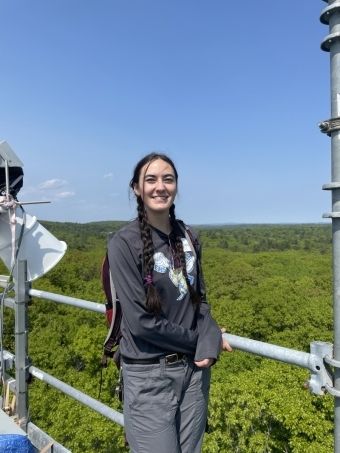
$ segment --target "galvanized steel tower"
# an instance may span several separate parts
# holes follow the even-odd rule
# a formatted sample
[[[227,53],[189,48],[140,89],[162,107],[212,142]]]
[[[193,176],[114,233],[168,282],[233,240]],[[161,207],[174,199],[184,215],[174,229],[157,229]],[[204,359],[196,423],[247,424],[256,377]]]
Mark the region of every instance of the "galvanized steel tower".
[[[332,212],[323,214],[323,218],[332,218],[333,265],[333,296],[334,318],[334,338],[333,359],[328,359],[328,363],[334,367],[334,379],[333,388],[327,388],[327,391],[334,396],[334,453],[340,453],[340,0],[328,0],[328,5],[321,13],[320,20],[324,25],[329,25],[329,35],[324,38],[321,44],[321,49],[330,53],[331,85],[331,118],[318,124],[322,133],[326,133],[331,137],[331,173],[332,179],[330,183],[324,185],[323,190],[332,190]]]

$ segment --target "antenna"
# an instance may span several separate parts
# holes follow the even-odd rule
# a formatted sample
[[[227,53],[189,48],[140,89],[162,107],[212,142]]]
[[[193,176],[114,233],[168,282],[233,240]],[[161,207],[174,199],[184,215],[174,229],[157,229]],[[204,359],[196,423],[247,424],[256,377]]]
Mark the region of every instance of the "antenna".
[[[15,259],[27,260],[27,280],[32,281],[43,275],[55,266],[65,254],[67,247],[66,243],[57,239],[50,233],[33,217],[24,211],[23,205],[30,204],[50,203],[50,201],[40,201],[18,202],[17,195],[23,184],[23,163],[5,140],[0,143],[0,257],[8,269],[12,272]],[[5,172],[5,187],[1,182],[1,173]]]
[[[11,186],[14,186],[18,183],[22,181],[23,177],[23,172],[12,182],[10,187],[9,167],[17,167],[22,169],[23,166],[25,166],[5,140],[0,143],[0,169],[5,167],[6,189],[6,201],[9,202],[9,197],[11,190]],[[20,202],[16,200],[17,204],[21,205],[50,203],[50,201],[38,201]],[[0,202],[0,212],[5,212],[1,205],[4,201]],[[19,191],[22,185],[22,182],[18,190]]]

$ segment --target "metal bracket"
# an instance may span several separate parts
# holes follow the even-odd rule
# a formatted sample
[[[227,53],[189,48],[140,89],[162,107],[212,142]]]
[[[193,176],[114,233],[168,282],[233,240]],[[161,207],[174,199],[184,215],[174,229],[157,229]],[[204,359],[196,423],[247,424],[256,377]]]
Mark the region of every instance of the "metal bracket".
[[[329,6],[326,7],[321,13],[320,18],[320,22],[325,25],[328,25],[329,23],[329,19],[332,14],[339,12],[340,8],[340,3],[339,1],[335,1],[334,3]]]
[[[324,358],[324,361],[328,364],[336,368],[340,368],[340,361],[336,360],[332,358],[328,355],[327,354]],[[333,387],[333,382],[332,385],[330,385],[326,384],[325,387],[326,391],[333,396],[340,398],[340,390],[338,390]]]
[[[331,118],[327,120],[321,121],[323,122],[318,123],[318,127],[319,127],[321,132],[323,133],[327,133],[328,137],[329,135],[330,137],[332,132],[340,130],[340,118],[339,116],[337,117]]]
[[[321,50],[325,51],[326,52],[330,52],[331,45],[339,41],[340,39],[340,33],[338,32],[330,34],[329,35],[325,37],[321,43]]]
[[[340,368],[340,361],[338,361],[332,358],[327,355],[324,357],[324,361],[330,365],[336,368]]]
[[[333,183],[328,183],[323,185],[322,188],[322,190],[332,190],[340,188],[340,182],[331,182]]]
[[[322,360],[322,366],[316,366],[317,372],[312,372],[310,380],[306,382],[305,388],[309,388],[312,393],[324,395],[326,392],[333,396],[340,398],[340,390],[334,388],[333,380],[334,376],[333,372],[330,366],[332,366],[336,368],[340,368],[340,361],[336,360],[332,358],[333,352],[333,345],[329,343],[319,342],[312,342],[310,346],[311,352],[317,359],[317,361]]]
[[[335,389],[333,388],[335,387],[329,386],[327,383],[325,386],[325,390],[331,395],[339,398],[340,396],[340,391]]]
[[[326,394],[326,386],[333,387],[333,374],[331,369],[329,365],[325,363],[324,358],[333,354],[333,346],[331,343],[319,342],[312,342],[310,345],[310,351],[313,356],[316,357],[316,370],[311,372],[311,377],[305,385],[305,388],[309,388],[309,389],[313,394],[322,395]]]
[[[328,213],[324,213],[322,216],[322,218],[340,218],[340,212],[332,212]]]

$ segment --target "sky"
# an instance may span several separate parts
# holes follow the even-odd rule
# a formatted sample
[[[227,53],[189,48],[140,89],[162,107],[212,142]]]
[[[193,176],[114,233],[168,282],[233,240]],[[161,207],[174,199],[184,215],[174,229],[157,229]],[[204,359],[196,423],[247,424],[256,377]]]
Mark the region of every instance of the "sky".
[[[318,131],[317,123],[330,117],[329,54],[320,50],[320,43],[328,33],[328,27],[320,23],[319,16],[327,4],[320,0],[286,0],[282,2],[245,0],[241,2],[220,0],[3,0],[0,5],[1,24],[0,31],[0,141],[6,140],[24,164],[24,185],[18,195],[19,201],[50,200],[51,204],[26,206],[27,212],[41,220],[82,223],[106,220],[131,220],[135,215],[135,201],[128,189],[134,166],[144,155],[154,151],[168,154],[175,162],[179,175],[179,194],[176,201],[176,215],[189,224],[234,223],[315,223],[324,221],[321,214],[331,211],[331,193],[320,188],[331,181],[330,139]]]

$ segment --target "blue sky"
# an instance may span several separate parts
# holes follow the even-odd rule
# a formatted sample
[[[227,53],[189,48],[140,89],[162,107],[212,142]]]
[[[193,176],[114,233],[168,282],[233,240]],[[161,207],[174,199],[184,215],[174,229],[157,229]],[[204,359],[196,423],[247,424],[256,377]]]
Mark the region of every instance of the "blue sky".
[[[166,152],[176,163],[179,174],[179,197],[176,203],[176,215],[189,223],[248,223],[321,222],[323,212],[331,211],[331,194],[320,189],[323,184],[331,181],[330,139],[319,132],[317,122],[330,117],[329,54],[320,51],[320,42],[328,33],[328,28],[319,22],[319,16],[326,3],[320,0],[286,0],[282,2],[245,0],[241,2],[220,0],[3,0],[1,4],[0,51],[0,141],[6,140],[23,162],[25,174],[24,186],[18,196],[20,201],[51,200],[51,205],[26,207],[28,212],[44,220],[79,222],[132,219],[135,214],[135,202],[129,200],[128,185],[134,164],[144,155],[152,151]]]

